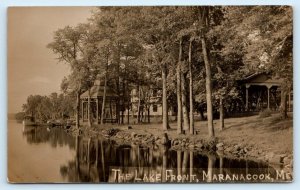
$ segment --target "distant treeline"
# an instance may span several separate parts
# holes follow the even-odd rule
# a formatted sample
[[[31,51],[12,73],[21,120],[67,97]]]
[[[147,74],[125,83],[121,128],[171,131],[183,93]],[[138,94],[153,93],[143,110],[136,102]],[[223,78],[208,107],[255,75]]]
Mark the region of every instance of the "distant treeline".
[[[59,94],[55,93],[51,93],[49,96],[33,95],[28,96],[26,103],[22,106],[24,112],[19,112],[21,113],[16,114],[16,119],[23,119],[24,115],[28,115],[33,117],[37,120],[42,122],[46,122],[47,120],[54,119],[63,119],[71,117],[74,113],[74,98],[70,95]]]

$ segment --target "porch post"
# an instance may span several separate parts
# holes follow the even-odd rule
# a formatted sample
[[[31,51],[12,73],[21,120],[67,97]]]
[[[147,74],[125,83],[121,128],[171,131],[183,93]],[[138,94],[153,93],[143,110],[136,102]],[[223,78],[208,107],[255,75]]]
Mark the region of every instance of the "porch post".
[[[90,122],[90,116],[91,118],[90,113],[90,109],[91,99],[89,95],[88,99],[87,108],[87,114],[88,126]]]
[[[271,88],[267,87],[268,99],[267,109],[270,109],[270,89]]]
[[[82,122],[84,122],[84,100],[82,98],[81,105],[81,110],[82,114],[81,116],[82,118]]]
[[[267,89],[267,94],[268,96],[267,99],[268,97],[267,102],[267,108],[269,111],[270,107],[270,88],[273,86],[271,85],[266,85]]]
[[[85,115],[88,120],[88,102],[86,100],[85,105]]]
[[[248,90],[250,86],[250,84],[246,84],[246,103],[245,110],[248,111],[248,99],[249,97]]]

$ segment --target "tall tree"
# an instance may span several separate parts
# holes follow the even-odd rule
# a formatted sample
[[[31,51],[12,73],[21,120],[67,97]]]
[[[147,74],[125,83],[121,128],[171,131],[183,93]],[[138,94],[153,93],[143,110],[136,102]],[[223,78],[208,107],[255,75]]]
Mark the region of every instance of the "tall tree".
[[[194,105],[193,88],[193,80],[192,63],[192,45],[193,41],[194,40],[190,39],[189,44],[189,56],[188,60],[189,72],[189,101],[190,105],[189,108],[190,108],[189,112],[190,120],[189,133],[193,135],[194,133]]]
[[[82,47],[83,43],[82,42],[83,36],[86,31],[82,30],[79,26],[74,28],[67,25],[64,29],[58,29],[54,34],[53,41],[46,46],[51,49],[54,53],[58,55],[58,62],[64,62],[69,64],[72,70],[72,72],[77,74],[76,81],[72,84],[76,84],[73,89],[76,91],[76,127],[79,127],[79,122],[80,94],[82,93],[83,85],[84,81],[83,80],[85,76],[79,75],[84,73],[82,67],[84,63],[81,60],[82,54],[84,53]]]
[[[179,56],[177,66],[176,72],[177,84],[177,134],[182,134],[182,101],[181,94],[182,96],[181,89],[181,73],[182,49],[182,38],[180,38],[179,49]]]
[[[187,97],[186,80],[187,76],[186,69],[184,69],[182,68],[186,66],[186,64],[181,64],[182,69],[181,70],[181,98],[182,106],[183,124],[183,129],[185,134],[189,133],[189,117],[187,105]],[[186,63],[186,61],[183,62]]]
[[[209,54],[206,39],[206,34],[209,29],[210,15],[210,11],[211,7],[207,7],[203,6],[204,7],[198,7],[198,18],[200,33],[200,37],[202,52],[203,57],[205,65],[206,83],[206,96],[207,112],[208,132],[208,136],[210,137],[214,137],[213,115],[212,96],[212,91],[211,68],[211,64],[209,58]]]

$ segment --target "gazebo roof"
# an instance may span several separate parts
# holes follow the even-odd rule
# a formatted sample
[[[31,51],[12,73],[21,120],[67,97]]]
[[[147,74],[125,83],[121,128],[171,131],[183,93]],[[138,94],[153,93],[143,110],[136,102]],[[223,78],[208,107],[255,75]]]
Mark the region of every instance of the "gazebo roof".
[[[90,97],[92,98],[103,97],[104,91],[104,86],[102,86],[101,87],[100,82],[96,81],[98,82],[95,82],[93,86],[90,89]],[[107,86],[106,89],[106,97],[117,97],[117,95],[111,88]],[[82,94],[80,95],[80,99],[88,98],[89,94],[89,90],[86,91]]]
[[[264,73],[257,73],[246,76],[245,78],[241,80],[241,82],[246,83],[251,83],[255,84],[266,83],[276,84],[280,85],[282,83],[282,79],[280,78],[275,77],[263,72]]]

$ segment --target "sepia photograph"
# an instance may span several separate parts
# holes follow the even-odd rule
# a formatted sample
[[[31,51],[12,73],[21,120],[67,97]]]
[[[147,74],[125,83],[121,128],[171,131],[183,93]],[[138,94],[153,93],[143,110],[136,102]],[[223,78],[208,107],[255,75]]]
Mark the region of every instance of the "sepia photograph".
[[[201,184],[206,183],[281,183],[292,182],[294,178],[293,137],[293,7],[280,5],[257,6],[106,6],[8,7],[7,13],[7,179],[9,183],[183,183]]]

